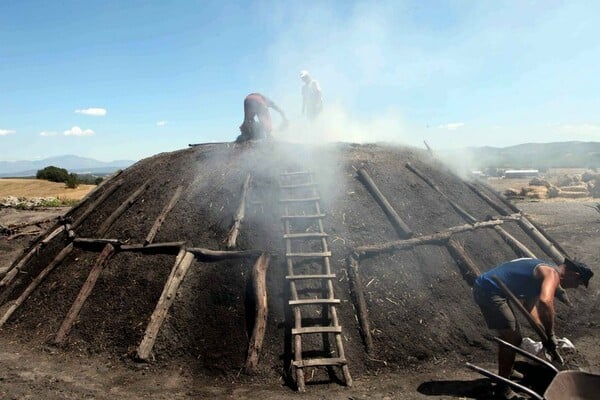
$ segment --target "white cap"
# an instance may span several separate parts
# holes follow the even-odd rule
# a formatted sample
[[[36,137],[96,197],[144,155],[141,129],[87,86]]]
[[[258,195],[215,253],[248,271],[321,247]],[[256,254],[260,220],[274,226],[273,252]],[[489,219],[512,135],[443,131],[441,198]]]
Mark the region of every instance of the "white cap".
[[[302,70],[300,73],[300,78],[302,79],[310,74],[309,73],[307,70]]]

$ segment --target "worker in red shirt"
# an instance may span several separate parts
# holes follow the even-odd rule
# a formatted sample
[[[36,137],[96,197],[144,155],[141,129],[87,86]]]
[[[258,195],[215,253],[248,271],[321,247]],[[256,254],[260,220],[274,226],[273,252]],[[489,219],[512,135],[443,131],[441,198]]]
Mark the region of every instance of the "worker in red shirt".
[[[280,114],[283,120],[282,127],[287,126],[287,119],[284,112],[271,100],[265,96],[259,93],[251,93],[244,99],[244,120],[240,128],[241,134],[237,139],[238,142],[249,140],[254,140],[263,139],[271,136],[273,129],[271,117],[268,108],[272,108]]]

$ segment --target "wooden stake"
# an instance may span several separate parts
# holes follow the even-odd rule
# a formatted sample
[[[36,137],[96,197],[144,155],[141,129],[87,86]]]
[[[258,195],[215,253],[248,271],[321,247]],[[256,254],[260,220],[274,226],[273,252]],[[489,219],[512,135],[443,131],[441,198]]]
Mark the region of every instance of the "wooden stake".
[[[143,338],[137,350],[137,359],[143,361],[149,361],[150,355],[160,329],[175,298],[178,289],[188,270],[194,259],[194,255],[188,252],[182,253],[180,251],[180,256],[177,257],[176,262],[168,279],[164,287],[163,291],[151,316]],[[183,254],[186,254],[182,257],[179,257]]]
[[[3,278],[0,282],[0,288],[8,286],[12,282],[19,272],[30,260],[34,255],[38,254],[41,249],[55,237],[64,231],[64,227],[60,226],[54,230],[43,239],[42,239],[30,249],[31,250],[20,259],[16,261],[6,270]]]
[[[373,245],[361,246],[355,249],[357,253],[361,257],[377,254],[383,252],[390,252],[403,249],[410,248],[417,245],[432,244],[444,244],[454,234],[461,232],[470,231],[478,229],[491,227],[502,224],[507,220],[518,220],[521,216],[507,216],[499,219],[456,226],[443,231],[428,235],[424,235],[404,240],[389,242],[377,245]]]
[[[244,219],[245,213],[245,207],[246,199],[252,177],[251,174],[247,174],[242,187],[242,192],[239,205],[234,218],[234,223],[229,233],[227,243],[227,248],[235,248],[236,244],[237,237],[239,233],[242,220]]]
[[[264,252],[261,250],[255,250],[233,251],[221,251],[211,250],[203,248],[188,248],[187,251],[194,254],[199,261],[208,262],[220,261],[225,260],[231,259],[246,258],[258,257]]]
[[[362,335],[367,353],[370,354],[373,352],[373,343],[368,315],[368,309],[364,295],[362,280],[359,273],[359,262],[355,257],[351,256],[347,260],[348,269],[347,269],[349,278],[352,285],[351,289],[354,295],[356,308],[360,325]]]
[[[503,208],[498,205],[488,196],[479,188],[472,183],[468,182],[465,181],[465,184],[477,195],[482,199],[490,206],[496,210],[500,215],[508,215],[509,213]]]
[[[550,255],[556,264],[558,265],[563,263],[565,257],[553,244],[553,243],[544,236],[540,232],[527,218],[522,218],[517,222],[521,227],[536,243],[546,254]]]
[[[1,328],[10,317],[29,296],[35,289],[55,267],[61,263],[72,251],[74,247],[73,244],[69,244],[48,264],[29,285],[25,290],[11,305],[0,319],[0,326]]]
[[[269,266],[270,258],[270,253],[262,253],[254,265],[252,272],[253,287],[255,296],[255,322],[252,334],[249,343],[248,354],[245,365],[245,369],[246,373],[250,373],[254,372],[258,364],[260,352],[263,344],[268,314],[267,288],[266,285],[266,273]]]
[[[521,257],[537,258],[533,252],[526,247],[526,246],[511,235],[500,226],[495,226],[494,228],[499,234],[503,239],[515,252],[515,253]]]
[[[123,180],[119,180],[113,185],[104,191],[82,214],[82,215],[77,218],[73,223],[71,227],[72,230],[76,229],[91,213],[109,197],[123,184]],[[97,191],[100,188],[96,188]]]
[[[161,212],[147,236],[145,240],[144,244],[149,244],[153,242],[154,238],[158,232],[167,215],[172,209],[175,206],[181,195],[183,190],[183,186],[179,186],[170,200]]]
[[[457,263],[461,271],[463,278],[469,285],[469,286],[473,286],[474,282],[481,273],[479,269],[475,263],[470,257],[467,253],[463,246],[457,241],[453,239],[450,239],[447,244],[447,248],[450,253]]]
[[[115,252],[116,250],[114,246],[107,243],[96,261],[80,291],[76,299],[72,305],[61,325],[55,337],[54,341],[57,345],[63,343],[70,331],[82,308],[84,303],[90,295],[93,288],[105,265]]]
[[[444,193],[441,190],[432,180],[427,177],[420,171],[409,163],[406,163],[405,165],[407,169],[408,169],[414,173],[418,176],[437,192],[450,204],[452,208],[468,222],[473,223],[478,220],[471,215],[455,202],[452,200]]]
[[[121,214],[134,203],[137,199],[147,188],[149,185],[150,179],[143,184],[124,202],[105,220],[101,226],[98,231],[98,236],[101,237],[105,234],[112,225]]]
[[[366,188],[380,205],[396,231],[399,237],[404,238],[408,238],[412,236],[413,232],[401,218],[371,178],[365,169],[360,168],[357,172]]]

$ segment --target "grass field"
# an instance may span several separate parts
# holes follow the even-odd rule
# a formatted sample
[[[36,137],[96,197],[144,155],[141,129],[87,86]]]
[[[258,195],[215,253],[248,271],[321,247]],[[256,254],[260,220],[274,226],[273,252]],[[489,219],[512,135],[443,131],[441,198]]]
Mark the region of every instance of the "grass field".
[[[35,179],[18,179],[0,179],[0,198],[10,196],[31,198],[36,197],[53,197],[61,199],[78,200],[84,197],[90,191],[97,186],[93,185],[80,185],[74,189],[68,189],[64,183],[58,183]]]

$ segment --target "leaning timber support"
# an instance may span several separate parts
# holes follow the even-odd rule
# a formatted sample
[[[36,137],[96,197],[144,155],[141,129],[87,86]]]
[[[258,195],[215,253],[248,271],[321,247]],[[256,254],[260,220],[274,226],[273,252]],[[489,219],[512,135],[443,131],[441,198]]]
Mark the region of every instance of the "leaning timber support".
[[[31,248],[31,250],[20,259],[14,263],[5,271],[5,275],[0,282],[0,288],[8,286],[12,282],[19,272],[30,260],[33,256],[38,254],[42,248],[54,238],[64,231],[64,227],[60,226],[47,235]]]
[[[234,216],[234,222],[232,227],[229,233],[227,241],[227,248],[234,248],[236,245],[237,238],[240,230],[241,224],[245,216],[245,209],[246,199],[252,177],[251,174],[247,174],[242,187],[242,192],[239,205],[237,210]]]
[[[447,243],[447,248],[450,253],[458,265],[465,281],[470,285],[468,286],[473,286],[474,282],[481,273],[479,269],[475,263],[468,254],[464,248],[461,243],[451,238]]]
[[[179,186],[176,190],[171,199],[163,209],[157,218],[146,238],[144,244],[148,244],[152,243],[167,215],[172,209],[176,204],[180,197],[183,191],[183,186]]]
[[[357,172],[361,180],[369,192],[381,206],[397,233],[402,238],[408,238],[412,236],[413,232],[401,218],[380,190],[364,168],[360,168]]]
[[[428,235],[424,235],[404,240],[394,241],[376,245],[361,246],[355,249],[356,253],[361,257],[373,255],[384,252],[390,252],[410,248],[418,245],[431,244],[445,244],[453,234],[468,231],[502,225],[504,221],[511,220],[513,221],[521,219],[519,215],[512,215],[498,219],[456,226],[443,231]]]
[[[99,206],[117,190],[123,183],[123,179],[117,181],[110,187],[103,192],[93,203],[89,205],[83,213],[72,223],[71,228],[73,230],[80,226],[81,223]]]
[[[408,169],[424,181],[428,185],[441,195],[451,206],[452,208],[468,222],[475,223],[477,220],[465,210],[455,202],[448,197],[433,181],[426,176],[419,170],[415,167],[410,164],[411,163],[406,163],[405,165],[407,169]]]
[[[516,254],[522,257],[536,258],[535,254],[529,249],[521,242],[511,235],[505,230],[499,226],[495,226],[494,228],[506,243],[514,250]]]
[[[150,183],[150,179],[143,184],[105,220],[98,230],[98,236],[102,237],[108,230],[113,224],[120,215],[128,209],[147,188]]]
[[[106,244],[103,250],[97,259],[78,295],[67,314],[60,327],[55,337],[54,342],[57,344],[62,344],[65,340],[77,318],[85,302],[91,293],[105,265],[115,252],[116,250],[114,246],[110,244]]]
[[[263,253],[257,260],[253,267],[252,274],[252,280],[255,297],[255,322],[249,344],[248,353],[245,365],[245,369],[246,373],[253,373],[257,366],[264,339],[266,328],[268,313],[267,291],[266,282],[266,273],[269,266],[270,258],[270,253]]]
[[[470,182],[465,182],[466,185],[478,196],[501,215],[507,215],[509,214],[505,209],[501,207],[494,201],[488,196],[479,188],[477,186]]]
[[[526,218],[522,218],[517,222],[521,227],[536,243],[546,254],[550,255],[556,264],[560,264],[564,262],[565,255],[560,252],[548,238],[547,238]]]
[[[158,333],[176,296],[177,291],[194,259],[194,255],[182,249],[177,258],[174,266],[161,294],[146,330],[143,338],[137,350],[136,358],[141,361],[149,361],[151,352],[158,335]]]
[[[568,255],[566,251],[539,226],[524,216],[523,216],[519,222],[520,227],[532,238],[545,253],[551,256],[556,263],[563,263],[564,257]],[[491,193],[514,212],[521,213],[519,209],[498,192],[490,188],[488,188]],[[496,209],[499,208],[492,199],[487,196],[479,188],[472,184],[468,184],[470,188],[490,205]]]
[[[264,252],[261,250],[255,250],[233,251],[223,251],[211,250],[203,248],[188,248],[187,251],[194,254],[199,261],[206,262],[213,262],[227,260],[231,259],[248,258],[258,257]]]
[[[19,297],[13,302],[0,319],[0,326],[1,328],[10,317],[20,306],[53,269],[61,263],[72,251],[74,247],[72,244],[69,244],[47,265],[29,285]]]
[[[353,256],[349,256],[347,259],[347,270],[351,285],[351,289],[354,295],[356,308],[361,331],[367,354],[371,354],[373,351],[373,343],[368,315],[368,309],[364,294],[363,283],[359,271],[359,261]]]

